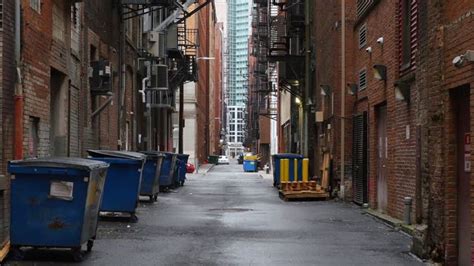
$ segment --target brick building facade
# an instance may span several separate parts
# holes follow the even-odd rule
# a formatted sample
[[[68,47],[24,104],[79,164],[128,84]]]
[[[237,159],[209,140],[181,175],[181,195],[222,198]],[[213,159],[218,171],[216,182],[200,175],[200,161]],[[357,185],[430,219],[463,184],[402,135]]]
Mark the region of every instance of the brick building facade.
[[[213,3],[202,8],[197,15],[197,27],[199,30],[199,46],[197,54],[198,77],[197,86],[197,105],[196,109],[197,125],[197,158],[201,163],[207,160],[209,155],[219,153],[216,148],[219,144],[221,130],[215,120],[215,115],[219,113],[219,106],[215,106],[215,101],[219,99],[221,89],[221,85],[217,83],[220,79],[221,67],[217,63],[219,56],[215,53],[220,52],[216,46],[217,38],[216,34],[217,20],[215,13],[215,8]]]
[[[321,163],[323,152],[330,152],[332,160],[333,178],[340,182],[341,119],[345,119],[345,170],[345,198],[360,204],[368,203],[371,208],[400,220],[404,219],[405,202],[407,197],[412,201],[411,221],[415,226],[412,250],[418,255],[444,262],[448,265],[470,265],[473,261],[473,206],[473,183],[470,178],[471,151],[470,134],[472,127],[472,92],[474,76],[474,63],[465,61],[454,65],[453,59],[474,49],[473,18],[474,4],[470,1],[443,3],[436,1],[353,1],[324,2],[316,1],[313,7],[316,15],[313,21],[316,51],[316,65],[315,92],[318,110],[323,111],[323,121],[318,123],[316,150],[316,164]],[[322,95],[323,88],[331,94]]]
[[[10,144],[13,142],[14,129],[13,125],[14,117],[14,95],[16,75],[15,66],[16,59],[15,58],[15,1],[0,1],[1,10],[0,27],[0,125],[0,150],[1,154],[0,159],[1,162],[0,167],[0,254],[0,261],[2,260],[9,240],[10,200],[10,193],[9,189],[10,185],[9,179],[6,174],[6,164],[2,163],[13,159],[13,145]]]

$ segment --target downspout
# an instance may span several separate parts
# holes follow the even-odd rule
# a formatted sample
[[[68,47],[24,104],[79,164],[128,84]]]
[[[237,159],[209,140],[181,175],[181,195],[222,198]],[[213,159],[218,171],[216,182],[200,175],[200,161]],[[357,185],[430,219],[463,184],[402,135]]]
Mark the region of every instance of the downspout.
[[[345,50],[346,43],[345,40],[345,33],[346,29],[345,16],[346,9],[345,4],[345,0],[341,0],[341,177],[340,192],[341,192],[340,196],[343,200],[345,197],[345,118],[346,120],[345,113],[345,93],[346,93],[345,89],[346,85],[345,70],[346,65]]]
[[[122,7],[119,7],[119,50],[118,55],[119,53],[118,64],[119,84],[118,86],[119,90],[117,94],[117,103],[118,101],[117,108],[118,113],[117,128],[117,135],[118,139],[117,144],[117,149],[122,151],[125,146],[123,136],[124,138],[123,130],[124,122],[123,124],[124,114],[124,106],[125,98],[124,100],[125,88],[124,84],[125,80],[124,74],[125,74],[124,64],[125,60],[124,61],[125,53],[125,24],[123,16],[123,12]]]
[[[309,155],[309,128],[310,104],[310,100],[311,76],[311,28],[310,29],[311,23],[311,0],[306,0],[305,3],[305,52],[306,50],[305,59],[305,85],[304,89],[303,112],[303,154],[306,159]]]
[[[24,120],[23,118],[24,114],[23,80],[22,81],[21,64],[21,0],[16,0],[15,3],[15,61],[17,78],[16,80],[14,98],[14,132],[15,130],[14,139],[14,159],[16,160],[23,159],[24,156],[23,151]]]

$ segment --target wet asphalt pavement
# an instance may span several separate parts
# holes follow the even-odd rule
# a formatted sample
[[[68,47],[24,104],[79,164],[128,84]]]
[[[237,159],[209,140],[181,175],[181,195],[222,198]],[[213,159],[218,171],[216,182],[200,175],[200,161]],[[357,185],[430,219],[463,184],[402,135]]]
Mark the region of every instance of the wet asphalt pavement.
[[[273,181],[261,179],[257,174],[243,173],[241,165],[232,164],[229,166],[217,166],[204,176],[199,174],[189,176],[185,186],[169,193],[161,194],[157,203],[151,204],[142,202],[137,212],[139,220],[136,224],[113,221],[101,222],[93,251],[87,255],[83,263],[72,265],[422,265],[408,253],[410,241],[409,237],[392,229],[364,214],[358,206],[333,201],[285,202],[280,199],[276,190],[271,185]],[[71,263],[68,257],[61,252],[48,252],[50,253],[29,254],[26,261],[17,265],[63,265]]]

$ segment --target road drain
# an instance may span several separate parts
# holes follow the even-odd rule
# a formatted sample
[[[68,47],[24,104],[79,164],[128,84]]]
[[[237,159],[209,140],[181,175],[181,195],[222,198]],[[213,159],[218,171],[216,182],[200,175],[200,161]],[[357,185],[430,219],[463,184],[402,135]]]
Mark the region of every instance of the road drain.
[[[209,209],[209,211],[222,212],[244,212],[253,211],[252,209],[240,208],[217,208],[213,209]]]

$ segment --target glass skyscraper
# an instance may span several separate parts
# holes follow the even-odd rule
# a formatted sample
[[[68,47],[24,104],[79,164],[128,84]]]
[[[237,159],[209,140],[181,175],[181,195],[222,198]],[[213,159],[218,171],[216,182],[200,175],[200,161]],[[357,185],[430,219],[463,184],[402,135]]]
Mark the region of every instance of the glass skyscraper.
[[[244,140],[245,118],[246,105],[248,89],[248,48],[249,26],[249,0],[227,0],[228,9],[227,18],[227,49],[228,53],[227,58],[227,81],[228,111],[227,109],[228,119],[227,138],[230,155],[234,156],[244,151],[242,144]]]

